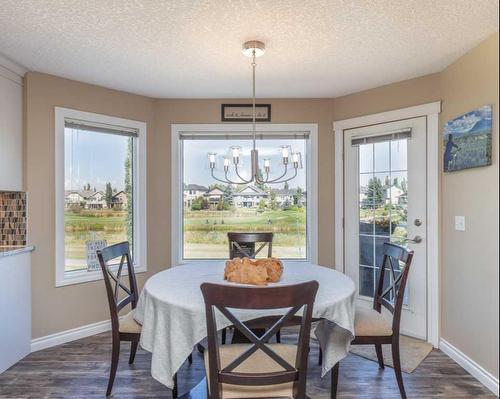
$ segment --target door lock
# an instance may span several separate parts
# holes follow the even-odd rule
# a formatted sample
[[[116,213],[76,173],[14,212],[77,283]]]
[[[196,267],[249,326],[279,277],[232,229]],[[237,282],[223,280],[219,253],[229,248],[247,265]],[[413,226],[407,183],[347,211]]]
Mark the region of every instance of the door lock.
[[[422,225],[422,221],[419,219],[415,219],[414,221],[414,225],[416,226],[420,226]]]

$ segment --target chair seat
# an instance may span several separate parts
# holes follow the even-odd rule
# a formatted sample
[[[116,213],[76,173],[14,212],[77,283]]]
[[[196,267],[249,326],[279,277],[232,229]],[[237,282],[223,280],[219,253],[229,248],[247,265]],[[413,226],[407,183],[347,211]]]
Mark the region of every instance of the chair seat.
[[[378,312],[372,309],[357,306],[355,312],[355,336],[391,336],[393,332],[391,324]]]
[[[275,398],[280,397],[292,398],[293,382],[281,384],[260,386],[245,386],[226,384],[222,384],[222,398],[226,399],[247,398]],[[267,373],[284,371],[284,369],[261,350],[257,350],[254,354],[233,370],[234,372],[247,373]],[[220,356],[221,368],[223,368],[247,349],[251,345],[243,344],[233,344],[231,345],[221,345],[219,350]],[[275,344],[266,345],[271,348],[291,365],[294,367],[297,350],[297,345]],[[204,355],[205,366],[208,382],[209,378],[208,350],[205,350]]]
[[[125,333],[140,334],[142,329],[142,327],[134,318],[134,310],[133,310],[128,313],[122,318],[120,319],[119,324],[119,332],[121,333]]]

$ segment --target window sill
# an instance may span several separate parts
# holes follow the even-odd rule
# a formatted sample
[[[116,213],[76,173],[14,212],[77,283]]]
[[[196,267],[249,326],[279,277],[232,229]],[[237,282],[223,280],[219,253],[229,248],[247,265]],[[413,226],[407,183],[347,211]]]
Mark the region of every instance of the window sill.
[[[104,279],[101,270],[89,272],[85,270],[80,270],[82,271],[65,272],[62,278],[56,278],[56,288],[61,287],[95,281]],[[135,274],[147,272],[147,266],[142,266],[140,267],[135,267]],[[125,270],[121,276],[128,275],[128,272]],[[111,269],[116,272],[117,267],[112,267]]]

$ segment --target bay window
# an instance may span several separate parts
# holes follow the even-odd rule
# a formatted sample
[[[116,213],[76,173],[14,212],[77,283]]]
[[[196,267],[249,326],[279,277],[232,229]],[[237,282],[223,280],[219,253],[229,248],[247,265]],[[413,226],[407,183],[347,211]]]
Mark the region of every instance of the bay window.
[[[95,253],[97,249],[124,241],[129,241],[136,271],[145,270],[146,265],[145,252],[145,197],[145,159],[146,131],[144,123],[66,109],[56,108],[56,184],[57,198],[56,205],[57,257],[56,286],[98,279],[102,276]]]

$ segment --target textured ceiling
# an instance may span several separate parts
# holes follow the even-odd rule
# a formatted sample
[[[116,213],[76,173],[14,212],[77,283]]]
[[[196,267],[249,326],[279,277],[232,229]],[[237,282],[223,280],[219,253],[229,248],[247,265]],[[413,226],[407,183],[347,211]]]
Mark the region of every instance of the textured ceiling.
[[[257,78],[257,96],[262,97],[333,97],[439,71],[498,29],[498,0],[270,0],[264,1],[242,0],[171,1],[161,0],[31,0],[0,0],[0,52],[28,69],[154,97],[188,98],[199,97],[248,97],[251,92],[249,59],[243,56],[240,50],[242,42],[254,38],[266,41],[267,53],[258,59]]]

